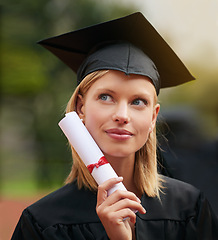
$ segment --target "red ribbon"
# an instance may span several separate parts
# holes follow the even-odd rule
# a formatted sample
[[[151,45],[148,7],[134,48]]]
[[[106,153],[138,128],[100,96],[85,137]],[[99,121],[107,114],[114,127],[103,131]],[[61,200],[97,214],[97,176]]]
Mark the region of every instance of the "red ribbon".
[[[91,174],[93,170],[95,167],[97,168],[105,164],[108,164],[108,162],[104,156],[102,156],[97,163],[91,164],[87,166],[88,169]]]

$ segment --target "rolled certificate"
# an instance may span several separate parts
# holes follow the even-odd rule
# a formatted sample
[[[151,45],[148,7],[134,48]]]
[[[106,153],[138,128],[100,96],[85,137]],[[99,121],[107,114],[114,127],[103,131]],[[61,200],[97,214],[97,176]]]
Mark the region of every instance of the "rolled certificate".
[[[117,175],[111,166],[107,161],[104,156],[102,152],[84,125],[79,117],[76,112],[71,112],[66,114],[64,118],[59,122],[59,125],[62,130],[75,150],[78,154],[90,172],[97,183],[99,185],[109,179],[118,177]],[[108,195],[112,194],[116,189],[127,190],[122,183],[118,183],[112,188],[108,191]]]

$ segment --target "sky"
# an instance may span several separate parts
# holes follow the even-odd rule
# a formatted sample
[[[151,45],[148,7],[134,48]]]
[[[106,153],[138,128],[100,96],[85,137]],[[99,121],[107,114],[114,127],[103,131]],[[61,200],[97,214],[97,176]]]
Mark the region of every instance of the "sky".
[[[134,2],[138,10],[142,12],[145,16],[165,39],[169,44],[172,47],[182,60],[190,62],[194,62],[198,65],[203,65],[207,68],[218,68],[218,0],[121,0],[123,4],[133,3]]]

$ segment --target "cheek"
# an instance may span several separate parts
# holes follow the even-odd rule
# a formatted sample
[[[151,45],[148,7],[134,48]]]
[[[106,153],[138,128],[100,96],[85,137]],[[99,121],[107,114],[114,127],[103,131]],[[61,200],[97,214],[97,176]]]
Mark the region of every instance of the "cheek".
[[[86,127],[90,133],[94,131],[95,127],[96,123],[97,125],[97,120],[95,114],[94,115],[92,111],[88,112],[86,114],[85,120],[84,122]]]
[[[149,119],[148,117],[147,115],[147,117],[143,117],[139,119],[138,120],[138,128],[139,134],[142,138],[142,140],[143,138],[146,142],[150,131],[150,128],[152,124],[152,120],[151,116]]]
[[[88,130],[93,137],[95,137],[95,135],[100,127],[101,126],[102,118],[101,113],[94,108],[96,107],[91,106],[91,107],[89,106],[85,111],[85,125]]]
[[[140,131],[137,143],[138,143],[138,150],[142,148],[146,143],[148,139],[150,131],[149,132],[150,125],[150,123],[149,125],[146,121],[144,124],[145,125],[141,125],[140,130]]]
[[[146,124],[141,125],[139,131],[140,131],[140,135],[142,139],[142,140],[147,141],[147,137],[148,139],[150,125],[148,123],[144,123]]]
[[[141,115],[139,115],[137,116],[137,120],[139,128],[143,130],[141,131],[145,131],[147,130],[151,127],[152,119],[152,114],[150,112],[150,111],[145,113]]]

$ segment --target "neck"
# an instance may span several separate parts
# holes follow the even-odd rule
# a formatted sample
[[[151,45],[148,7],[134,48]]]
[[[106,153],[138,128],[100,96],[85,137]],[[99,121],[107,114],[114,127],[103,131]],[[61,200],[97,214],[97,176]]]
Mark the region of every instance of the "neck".
[[[113,168],[117,174],[118,176],[122,176],[123,178],[123,183],[127,190],[132,192],[136,194],[139,198],[140,197],[136,186],[134,182],[134,171],[135,155],[126,157],[113,157],[105,155],[106,158]]]

